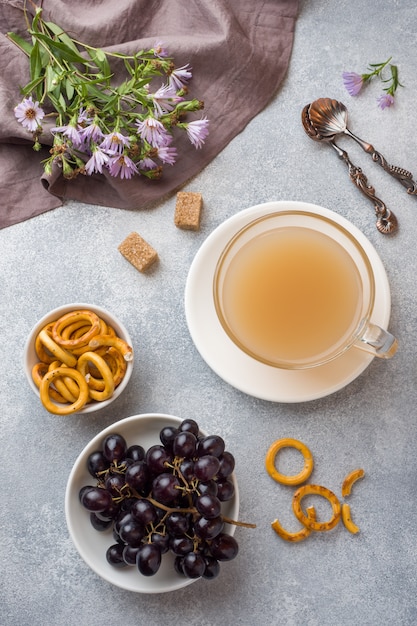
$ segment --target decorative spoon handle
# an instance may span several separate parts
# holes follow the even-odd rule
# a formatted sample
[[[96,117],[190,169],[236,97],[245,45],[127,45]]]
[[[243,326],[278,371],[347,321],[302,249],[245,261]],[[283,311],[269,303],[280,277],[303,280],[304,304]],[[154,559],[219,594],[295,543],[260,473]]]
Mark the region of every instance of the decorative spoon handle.
[[[347,164],[350,178],[360,191],[372,201],[374,205],[375,213],[377,217],[376,226],[379,232],[383,234],[393,234],[398,228],[398,221],[394,214],[388,209],[383,201],[376,196],[374,188],[368,184],[367,178],[359,167],[355,166],[350,160],[346,151],[341,149],[333,140],[328,142],[336,151],[338,156]]]
[[[348,129],[346,127],[345,133],[356,141],[362,148],[366,152],[372,156],[373,161],[377,163],[389,174],[400,182],[407,189],[407,193],[411,195],[417,195],[417,183],[413,180],[412,173],[398,166],[394,166],[389,164],[381,153],[380,153],[374,149],[373,145],[361,139],[355,135]]]

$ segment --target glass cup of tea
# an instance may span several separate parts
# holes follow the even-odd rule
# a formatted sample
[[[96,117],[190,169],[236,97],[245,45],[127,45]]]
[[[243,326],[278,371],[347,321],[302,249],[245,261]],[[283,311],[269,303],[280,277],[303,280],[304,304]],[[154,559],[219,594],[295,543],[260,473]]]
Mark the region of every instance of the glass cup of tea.
[[[326,216],[301,210],[290,210],[270,213],[255,219],[244,227],[229,241],[218,260],[213,283],[214,302],[218,318],[223,328],[234,344],[251,357],[270,366],[286,369],[302,369],[320,366],[340,356],[349,349],[360,349],[380,358],[391,358],[397,350],[397,340],[393,335],[371,322],[375,298],[375,280],[372,266],[364,249],[354,236],[344,227]]]

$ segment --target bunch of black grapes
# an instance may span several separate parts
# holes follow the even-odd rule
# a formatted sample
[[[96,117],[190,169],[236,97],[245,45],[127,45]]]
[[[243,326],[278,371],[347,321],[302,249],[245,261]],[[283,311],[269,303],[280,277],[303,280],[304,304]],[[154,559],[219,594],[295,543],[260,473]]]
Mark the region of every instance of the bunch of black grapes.
[[[220,562],[234,559],[238,553],[238,545],[234,537],[225,531],[225,522],[254,527],[222,516],[222,503],[234,497],[235,489],[231,476],[235,466],[235,458],[225,447],[225,441],[218,435],[201,436],[196,420],[186,419],[177,427],[167,426],[160,431],[160,442],[146,450],[140,445],[128,445],[123,436],[115,432],[106,437],[100,449],[90,454],[87,463],[88,472],[97,480],[95,485],[84,486],[79,494],[81,504],[90,514],[91,525],[98,531],[112,530],[115,543],[109,547],[106,554],[107,561],[116,568],[135,566],[142,575],[151,576],[158,572],[164,553],[173,552],[175,571],[188,578],[214,578],[219,574]]]

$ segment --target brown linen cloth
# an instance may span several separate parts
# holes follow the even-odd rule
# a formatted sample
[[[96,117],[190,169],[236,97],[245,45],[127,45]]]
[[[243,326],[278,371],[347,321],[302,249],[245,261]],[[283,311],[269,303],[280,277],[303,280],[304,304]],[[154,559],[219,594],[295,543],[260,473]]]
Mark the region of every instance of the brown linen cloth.
[[[44,176],[41,160],[49,156],[49,133],[42,134],[43,150],[34,153],[30,133],[15,120],[13,109],[22,100],[19,88],[29,81],[28,58],[4,36],[9,30],[27,37],[22,6],[32,7],[31,2],[23,0],[0,0],[0,229],[62,205],[66,198],[97,205],[139,210],[178,188],[207,165],[266,105],[276,92],[286,73],[292,48],[295,23],[298,11],[298,0],[116,0],[43,0],[43,18],[55,22],[79,40],[94,46],[125,53],[150,48],[158,41],[163,41],[178,68],[188,63],[192,66],[193,77],[189,85],[189,97],[203,100],[205,105],[203,113],[210,121],[210,133],[203,147],[197,150],[190,143],[184,132],[176,142],[178,157],[175,166],[165,166],[162,179],[153,182],[140,175],[125,181],[108,175],[80,176],[67,182],[57,170],[49,179]],[[192,115],[189,119],[198,119],[202,112]]]

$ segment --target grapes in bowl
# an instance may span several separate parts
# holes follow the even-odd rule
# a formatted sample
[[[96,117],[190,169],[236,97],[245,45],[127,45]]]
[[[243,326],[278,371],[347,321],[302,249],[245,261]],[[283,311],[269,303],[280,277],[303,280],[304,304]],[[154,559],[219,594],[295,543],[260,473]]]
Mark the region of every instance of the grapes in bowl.
[[[164,414],[144,414],[128,417],[112,424],[94,437],[77,458],[68,480],[65,498],[65,513],[70,536],[80,555],[93,571],[109,582],[126,590],[143,593],[162,593],[182,588],[199,579],[216,578],[239,551],[234,535],[239,511],[239,493],[234,471],[234,458],[219,435],[206,435],[195,421]]]

